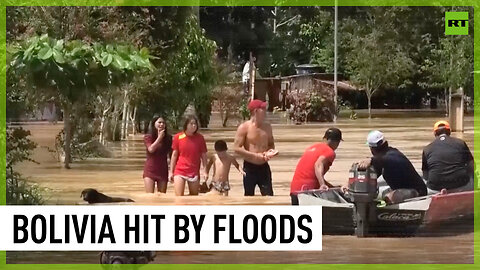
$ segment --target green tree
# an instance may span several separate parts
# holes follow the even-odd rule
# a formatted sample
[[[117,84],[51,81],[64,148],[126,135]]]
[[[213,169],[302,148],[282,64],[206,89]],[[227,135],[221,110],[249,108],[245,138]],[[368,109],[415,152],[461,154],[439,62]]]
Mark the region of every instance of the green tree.
[[[427,87],[444,89],[444,91],[450,95],[460,87],[465,88],[472,79],[473,65],[473,39],[469,36],[451,36],[440,39],[438,47],[432,43],[430,55],[424,61],[422,68],[427,79],[423,85]],[[448,101],[446,97],[446,105]]]
[[[54,39],[45,34],[40,37],[36,36],[27,40],[12,50],[13,56],[9,68],[13,68],[26,76],[31,84],[31,94],[39,98],[53,100],[62,107],[65,133],[65,167],[68,168],[71,161],[71,140],[72,136],[71,115],[74,107],[80,105],[93,93],[99,88],[106,89],[108,85],[119,84],[129,78],[133,72],[146,69],[153,69],[147,49],[137,50],[131,46],[123,45],[103,45],[99,43],[92,44],[82,41],[74,40],[66,42],[62,39]]]
[[[316,64],[325,69],[326,72],[333,72],[334,54],[334,39],[333,35],[334,31],[333,26],[334,18],[330,11],[318,10],[318,12],[312,20],[300,25],[300,37],[308,50],[310,55],[310,64]]]
[[[276,7],[273,13],[273,18],[268,18],[268,28],[273,34],[269,43],[268,52],[264,54],[265,60],[258,64],[260,69],[266,76],[282,76],[295,74],[295,67],[300,64],[311,63],[319,64],[327,70],[333,69],[333,32],[332,28],[333,18],[329,10],[334,10],[330,7],[309,7],[295,6],[293,7]]]
[[[351,19],[344,20],[342,30],[342,42],[344,50],[344,63],[346,72],[349,76],[353,83],[365,91],[367,97],[369,117],[371,117],[371,97],[378,91],[387,87],[405,87],[414,72],[414,66],[410,57],[391,34],[391,25],[377,18],[383,18],[379,11],[374,9],[367,18],[364,24],[359,24],[358,21]],[[385,14],[384,10],[381,14]]]
[[[185,110],[189,104],[194,104],[200,116],[203,115],[201,123],[204,126],[208,124],[208,119],[210,115],[210,110],[211,92],[217,81],[215,58],[216,43],[206,38],[201,28],[197,25],[195,17],[193,15],[187,18],[181,32],[175,40],[175,47],[171,48],[169,55],[163,55],[159,58],[163,59],[161,64],[156,65],[157,69],[146,81],[138,85],[139,93],[137,99],[140,105],[151,110],[150,115],[156,112],[165,114],[170,117],[174,126],[177,127]]]
[[[137,47],[148,47],[153,54],[162,57],[169,54],[175,45],[172,37],[179,36],[179,25],[183,25],[189,7],[70,7],[61,6],[57,7],[7,7],[8,41],[10,43],[27,39],[33,35],[47,33],[50,37],[66,41],[75,40],[81,40],[86,43],[119,44],[132,44]],[[99,134],[100,141],[104,142],[104,138],[119,139],[114,136],[119,129],[123,139],[126,137],[127,120],[132,120],[136,113],[134,98],[136,90],[132,87],[118,87],[118,85],[111,85],[105,89],[98,91],[85,102],[92,104],[95,117],[89,120],[102,123],[95,126],[99,129],[91,134]],[[18,86],[22,83],[21,79],[11,75],[7,89],[11,101],[9,105],[21,105],[22,92]],[[85,106],[75,108],[76,122],[83,121],[81,117],[91,114],[91,109]],[[29,104],[40,108],[44,105],[36,98],[31,98],[27,95],[25,99]],[[8,106],[10,116],[15,111],[23,111],[17,106]],[[79,129],[74,129],[74,133],[82,132],[83,126],[79,126]],[[56,105],[61,108],[61,103]]]

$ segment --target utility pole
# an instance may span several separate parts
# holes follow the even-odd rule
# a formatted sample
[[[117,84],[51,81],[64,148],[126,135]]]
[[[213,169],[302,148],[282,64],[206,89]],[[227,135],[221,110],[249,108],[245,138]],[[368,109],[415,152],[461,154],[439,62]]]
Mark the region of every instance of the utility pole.
[[[337,82],[337,31],[338,11],[337,0],[335,0],[335,4],[334,33],[334,105],[335,109],[334,114],[334,122],[338,121],[337,120],[338,104],[337,95],[338,97]]]
[[[249,81],[251,93],[251,97],[252,101],[254,99],[255,79],[255,72],[256,68],[255,67],[254,58],[252,52],[250,52],[249,59]]]

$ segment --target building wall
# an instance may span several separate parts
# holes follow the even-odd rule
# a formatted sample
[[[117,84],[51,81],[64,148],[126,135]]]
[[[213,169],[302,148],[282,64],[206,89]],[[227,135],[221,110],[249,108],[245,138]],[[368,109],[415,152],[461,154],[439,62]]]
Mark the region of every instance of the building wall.
[[[328,102],[332,104],[330,109],[334,112],[334,95],[335,95],[334,91],[333,86],[321,82],[319,78],[313,74],[302,76],[297,76],[287,77],[286,79],[288,82],[287,92],[295,91],[300,90],[305,90],[309,92],[314,92],[318,95],[324,97]]]
[[[281,78],[269,78],[267,79],[263,78],[255,80],[255,96],[256,98],[264,101],[268,101],[268,111],[272,111],[274,107],[282,107],[282,104],[280,100],[281,92]]]

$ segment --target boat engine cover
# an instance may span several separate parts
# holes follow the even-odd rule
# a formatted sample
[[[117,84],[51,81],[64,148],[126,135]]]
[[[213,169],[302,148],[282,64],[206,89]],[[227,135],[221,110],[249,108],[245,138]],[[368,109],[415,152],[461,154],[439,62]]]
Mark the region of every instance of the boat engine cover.
[[[364,170],[362,170],[358,167],[358,163],[353,163],[351,168],[349,172],[349,182],[348,187],[350,195],[352,202],[370,202],[374,200],[377,196],[378,191],[377,186],[377,175],[373,167],[371,166]]]

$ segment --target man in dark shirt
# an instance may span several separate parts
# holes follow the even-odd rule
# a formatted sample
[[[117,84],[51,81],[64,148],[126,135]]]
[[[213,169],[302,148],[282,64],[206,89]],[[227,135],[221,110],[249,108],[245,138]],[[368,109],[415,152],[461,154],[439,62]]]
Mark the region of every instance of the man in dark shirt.
[[[422,166],[423,176],[426,180],[429,193],[435,193],[445,189],[450,192],[456,192],[469,190],[473,190],[473,157],[468,147],[464,141],[458,138],[450,137],[451,131],[448,121],[438,121],[434,126],[434,130],[435,140],[424,148],[422,156]]]
[[[397,149],[389,146],[382,132],[376,130],[368,133],[367,142],[373,155],[371,158],[359,163],[359,169],[365,169],[371,165],[373,166],[378,176],[382,175],[385,181],[389,186],[390,188],[383,192],[382,197],[384,197],[387,202],[393,203],[397,203],[409,198],[420,196],[425,196],[427,193],[427,189],[425,183],[406,156]]]

